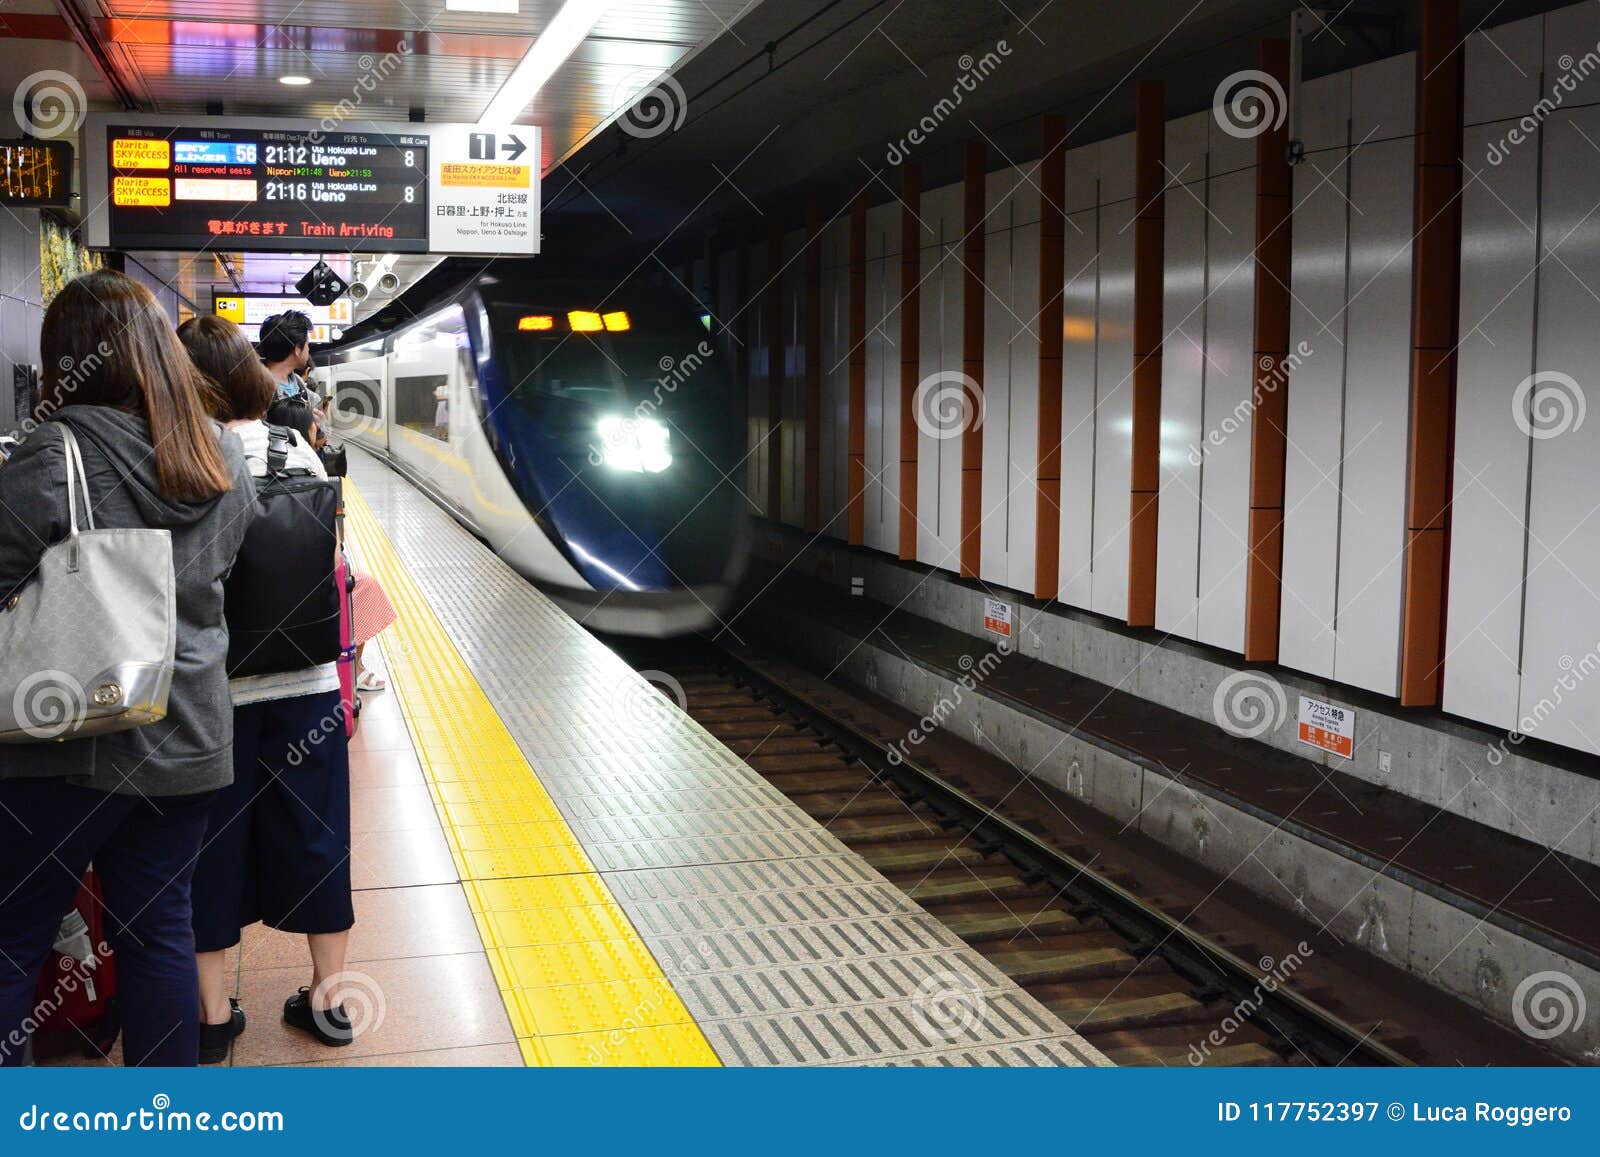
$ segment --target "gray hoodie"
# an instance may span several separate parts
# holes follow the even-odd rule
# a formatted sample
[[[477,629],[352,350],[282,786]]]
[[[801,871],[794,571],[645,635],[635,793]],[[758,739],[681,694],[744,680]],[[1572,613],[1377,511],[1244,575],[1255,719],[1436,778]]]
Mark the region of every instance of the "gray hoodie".
[[[154,796],[182,796],[214,790],[232,782],[232,712],[224,669],[228,640],[223,614],[223,582],[232,566],[254,510],[254,486],[236,438],[218,428],[226,464],[235,481],[232,490],[198,504],[172,500],[160,494],[149,429],[143,419],[109,407],[80,405],[63,408],[29,437],[0,470],[0,603],[31,577],[47,544],[62,540],[67,534],[66,471],[59,422],[71,425],[82,449],[96,527],[168,528],[172,536],[178,620],[175,665],[167,718],[154,724],[97,738],[38,744],[0,745],[0,778],[69,777],[73,783],[108,792]]]

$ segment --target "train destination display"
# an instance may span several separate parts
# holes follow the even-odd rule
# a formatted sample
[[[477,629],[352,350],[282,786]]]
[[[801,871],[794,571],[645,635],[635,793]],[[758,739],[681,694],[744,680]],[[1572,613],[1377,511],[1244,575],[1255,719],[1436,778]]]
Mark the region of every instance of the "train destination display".
[[[28,139],[0,140],[0,204],[15,207],[66,206],[71,200],[72,145],[62,141],[43,141]]]
[[[248,249],[310,252],[319,249],[419,253],[428,251],[428,140],[427,135],[230,128],[170,129],[154,126],[109,124],[105,157],[110,180],[109,245],[124,249],[229,248],[248,240]]]
[[[518,256],[538,253],[541,142],[538,127],[427,123],[404,124],[197,117],[178,125],[158,114],[92,114],[84,125],[86,236],[94,248],[332,253],[444,253]]]

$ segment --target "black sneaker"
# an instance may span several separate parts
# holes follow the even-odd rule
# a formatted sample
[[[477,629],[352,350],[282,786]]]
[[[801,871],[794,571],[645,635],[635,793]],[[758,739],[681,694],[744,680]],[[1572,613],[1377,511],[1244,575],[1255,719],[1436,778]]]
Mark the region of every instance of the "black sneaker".
[[[295,996],[289,997],[284,1006],[283,1021],[290,1026],[309,1033],[325,1046],[340,1047],[350,1044],[354,1038],[352,1026],[342,1004],[326,1010],[313,1010],[310,999],[310,988],[302,987]]]
[[[246,1018],[236,999],[230,998],[231,1014],[229,1020],[219,1024],[202,1024],[200,1029],[198,1063],[204,1065],[221,1063],[227,1059],[232,1042],[243,1032],[246,1026]]]

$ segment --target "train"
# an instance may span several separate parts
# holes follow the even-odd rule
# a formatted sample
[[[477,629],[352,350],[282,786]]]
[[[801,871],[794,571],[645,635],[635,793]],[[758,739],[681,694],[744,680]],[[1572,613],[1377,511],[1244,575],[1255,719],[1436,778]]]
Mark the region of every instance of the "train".
[[[743,452],[731,376],[706,316],[688,296],[659,288],[623,289],[586,282],[482,275],[389,331],[319,348],[312,382],[327,400],[333,436],[373,452],[411,481],[586,627],[607,635],[662,638],[706,630],[720,622],[749,558],[748,502],[737,484]]]

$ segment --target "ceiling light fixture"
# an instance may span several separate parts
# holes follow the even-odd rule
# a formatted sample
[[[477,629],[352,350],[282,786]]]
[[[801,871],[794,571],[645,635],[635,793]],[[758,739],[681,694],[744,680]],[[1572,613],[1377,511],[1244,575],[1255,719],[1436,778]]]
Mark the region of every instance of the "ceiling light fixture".
[[[543,85],[586,38],[614,0],[567,0],[511,72],[481,115],[478,123],[483,125],[516,123]]]
[[[286,75],[279,78],[279,82],[285,85],[294,86],[304,86],[309,85],[313,82],[310,77],[301,75]]]
[[[519,12],[519,0],[447,0],[446,11],[494,14],[515,15]]]

